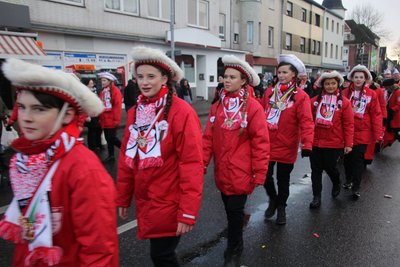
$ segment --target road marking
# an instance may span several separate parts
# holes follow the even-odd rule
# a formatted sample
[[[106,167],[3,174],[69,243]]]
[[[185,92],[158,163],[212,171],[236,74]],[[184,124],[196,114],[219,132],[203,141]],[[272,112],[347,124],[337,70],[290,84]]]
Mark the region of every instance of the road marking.
[[[5,213],[5,212],[7,209],[9,205],[4,206],[0,207],[0,215],[4,213]]]
[[[127,223],[123,225],[119,226],[117,230],[118,234],[121,234],[127,231],[136,227],[137,227],[137,220],[133,220],[133,221]]]

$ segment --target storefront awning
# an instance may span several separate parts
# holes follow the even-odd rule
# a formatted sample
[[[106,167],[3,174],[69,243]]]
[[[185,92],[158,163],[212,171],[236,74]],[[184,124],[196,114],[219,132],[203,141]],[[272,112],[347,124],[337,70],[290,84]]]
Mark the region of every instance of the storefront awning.
[[[33,37],[29,36],[18,35],[6,34],[0,33],[0,58],[5,58],[14,57],[24,59],[34,59],[38,57],[45,57],[46,55],[42,48],[40,48]]]

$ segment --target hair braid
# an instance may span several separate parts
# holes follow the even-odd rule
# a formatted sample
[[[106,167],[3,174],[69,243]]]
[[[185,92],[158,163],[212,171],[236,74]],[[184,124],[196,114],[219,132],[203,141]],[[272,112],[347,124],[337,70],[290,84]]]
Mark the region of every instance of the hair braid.
[[[243,105],[241,111],[241,117],[242,121],[246,119],[247,106],[248,94],[248,86],[247,82],[244,86],[244,92],[243,101]],[[239,132],[239,136],[243,134],[244,129],[245,128],[241,127]]]
[[[172,103],[172,97],[174,92],[173,90],[173,86],[171,82],[170,76],[168,74],[168,81],[166,84],[168,88],[167,99],[166,97],[166,102],[163,114],[163,120],[168,121],[168,116]],[[165,132],[165,130],[162,130],[160,134],[160,141],[162,140]]]

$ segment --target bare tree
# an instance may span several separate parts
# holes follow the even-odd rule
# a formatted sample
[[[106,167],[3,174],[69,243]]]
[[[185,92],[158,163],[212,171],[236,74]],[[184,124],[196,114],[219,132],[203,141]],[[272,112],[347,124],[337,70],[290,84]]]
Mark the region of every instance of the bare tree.
[[[386,41],[390,41],[390,32],[383,27],[383,23],[384,13],[380,12],[374,7],[371,4],[365,3],[361,5],[356,5],[352,11],[350,16],[355,22],[359,24],[363,24],[366,26],[379,37],[386,40]]]

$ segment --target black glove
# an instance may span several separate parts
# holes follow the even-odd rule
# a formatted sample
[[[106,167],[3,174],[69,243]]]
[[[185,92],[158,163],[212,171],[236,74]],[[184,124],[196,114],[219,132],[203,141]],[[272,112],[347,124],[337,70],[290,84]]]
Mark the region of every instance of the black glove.
[[[306,157],[310,157],[312,153],[312,150],[306,149],[302,149],[301,153],[301,157],[303,158]]]

